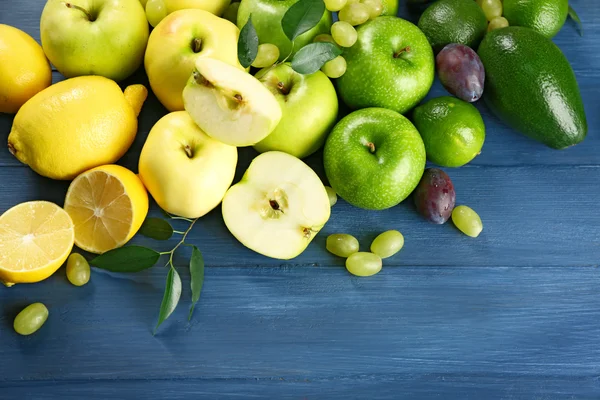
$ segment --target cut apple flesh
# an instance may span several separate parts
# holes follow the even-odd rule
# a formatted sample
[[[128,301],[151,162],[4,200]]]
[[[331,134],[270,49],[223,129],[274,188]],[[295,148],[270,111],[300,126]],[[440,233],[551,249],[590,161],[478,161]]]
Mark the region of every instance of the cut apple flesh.
[[[229,189],[223,200],[222,212],[225,223],[232,234],[244,245],[254,251],[269,257],[280,259],[291,259],[302,253],[328,220],[330,215],[329,199],[323,184],[315,172],[302,161],[286,153],[273,151],[261,154],[253,160],[241,181]]]
[[[185,108],[196,124],[210,136],[224,143],[235,146],[249,146],[257,143],[269,135],[275,128],[281,119],[282,113],[281,107],[274,96],[261,82],[251,75],[228,64],[219,60],[208,58],[199,58],[196,63],[195,69],[183,92],[183,96]]]

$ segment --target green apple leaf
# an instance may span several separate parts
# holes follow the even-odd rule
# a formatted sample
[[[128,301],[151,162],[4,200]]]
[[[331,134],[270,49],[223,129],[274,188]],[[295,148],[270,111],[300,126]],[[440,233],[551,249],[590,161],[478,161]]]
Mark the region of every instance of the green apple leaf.
[[[191,290],[192,290],[192,306],[191,304],[188,320],[191,320],[196,303],[199,301],[200,296],[204,280],[204,260],[202,254],[196,246],[192,246],[192,255],[190,261]]]
[[[182,283],[179,275],[172,265],[167,276],[165,291],[160,308],[159,316],[157,324],[154,330],[154,335],[156,332],[162,323],[170,316],[177,306],[182,292]]]
[[[283,17],[281,23],[283,31],[290,40],[293,41],[300,35],[308,31],[317,25],[323,16],[325,9],[325,5],[323,0],[300,0],[289,8]]]
[[[248,68],[256,58],[258,51],[259,39],[252,21],[252,16],[250,13],[248,20],[241,30],[238,42],[238,59],[240,63],[244,68]]]
[[[167,240],[171,238],[173,234],[173,229],[171,225],[166,220],[159,218],[154,218],[146,218],[139,231],[139,233],[147,237],[157,240]]]
[[[342,51],[339,47],[332,43],[326,42],[319,42],[306,45],[297,52],[293,58],[291,63],[293,70],[301,74],[309,75],[316,72],[327,62],[342,54]]]
[[[89,263],[99,268],[114,272],[132,273],[141,271],[154,266],[160,257],[160,253],[148,248],[141,246],[126,246],[109,251],[92,259]]]
[[[580,36],[583,36],[583,26],[580,18],[575,10],[569,5],[568,13],[569,17],[575,21],[578,26],[579,30]]]

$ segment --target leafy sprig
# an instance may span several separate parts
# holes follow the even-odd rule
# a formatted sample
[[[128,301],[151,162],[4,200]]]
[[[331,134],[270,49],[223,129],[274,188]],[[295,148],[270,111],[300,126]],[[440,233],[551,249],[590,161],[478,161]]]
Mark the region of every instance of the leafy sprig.
[[[274,66],[284,63],[291,57],[295,50],[296,40],[299,36],[317,26],[326,10],[324,0],[300,0],[291,6],[282,17],[281,24],[283,32],[292,44],[290,52],[283,60],[274,64]],[[342,54],[342,50],[336,45],[332,43],[311,43],[300,49],[292,58],[291,63],[292,69],[301,74],[311,74],[317,71],[327,62]],[[250,14],[247,22],[242,28],[238,42],[238,59],[241,65],[247,68],[254,62],[258,53],[259,40]]]
[[[190,219],[182,217],[173,216],[163,211],[166,217],[173,220],[181,220],[190,223],[185,231],[174,230],[171,224],[166,219],[149,217],[145,220],[138,233],[156,240],[168,240],[175,234],[181,235],[179,242],[169,251],[158,252],[148,247],[133,245],[115,249],[98,256],[89,262],[99,268],[114,272],[130,273],[137,272],[150,268],[157,264],[161,257],[169,256],[164,266],[169,268],[167,275],[165,289],[159,312],[158,322],[154,330],[154,335],[161,325],[173,312],[179,303],[182,290],[182,282],[180,276],[175,267],[173,260],[176,253],[183,245],[193,248],[189,264],[191,293],[192,291],[190,311],[187,320],[191,320],[195,306],[199,300],[204,280],[204,262],[202,254],[197,247],[185,241],[198,219]]]

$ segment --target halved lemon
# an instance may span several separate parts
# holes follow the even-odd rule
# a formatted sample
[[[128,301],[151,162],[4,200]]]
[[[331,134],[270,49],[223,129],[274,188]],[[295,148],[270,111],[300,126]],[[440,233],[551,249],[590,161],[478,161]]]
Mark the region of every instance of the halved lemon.
[[[74,228],[72,220],[64,210],[54,203],[43,201],[32,201],[20,204],[8,210],[0,216],[0,279],[8,286],[17,283],[29,283],[38,282],[51,276],[66,260],[72,249],[74,241]]]
[[[75,231],[75,243],[79,248],[93,253],[100,254],[122,246],[130,240],[140,228],[148,212],[148,196],[145,188],[138,176],[126,168],[116,165],[105,165],[85,172],[76,177],[70,185],[66,196],[64,208],[73,220]]]

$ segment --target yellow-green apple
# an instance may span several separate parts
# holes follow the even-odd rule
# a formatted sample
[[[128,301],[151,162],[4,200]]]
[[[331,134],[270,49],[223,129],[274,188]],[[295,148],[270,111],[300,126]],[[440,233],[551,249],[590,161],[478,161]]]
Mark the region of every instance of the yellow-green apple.
[[[149,34],[149,29],[143,7],[138,0],[75,0],[71,2],[62,0],[48,0],[41,15],[40,26],[42,47],[47,57],[60,73],[68,78],[83,75],[100,75],[118,81],[125,79],[141,65]]]
[[[239,29],[233,24],[206,11],[194,9],[177,11],[170,14],[160,22],[152,32],[149,39],[145,57],[145,67],[152,90],[163,105],[170,111],[184,110],[182,92],[194,68],[195,63],[198,58],[207,57],[216,58],[244,70],[237,58],[237,42],[239,35]]]
[[[280,51],[280,60],[283,60],[292,50],[292,43],[285,34],[281,25],[282,18],[289,8],[300,0],[241,0],[238,11],[237,24],[240,29],[245,25],[248,20],[250,15],[252,15],[252,21],[258,35],[260,43],[271,43],[277,45]],[[322,18],[316,26],[296,38],[293,50],[292,55],[301,48],[310,43],[317,35],[330,32],[332,21],[332,17],[331,12],[325,10]]]
[[[299,159],[283,152],[272,151],[261,154],[254,159],[240,181],[228,190],[223,200],[222,211],[225,224],[231,233],[244,245],[255,252],[277,259],[291,259],[302,253],[328,220],[330,216],[330,207],[328,195],[322,182],[313,170]]]
[[[198,9],[207,11],[217,16],[221,16],[224,12],[230,3],[230,0],[139,0],[144,4],[147,17],[150,24],[155,27],[164,18],[169,14],[178,10],[191,9]]]
[[[281,119],[282,113],[280,105],[273,94],[258,80],[248,73],[219,60],[208,58],[199,58],[196,62],[194,70],[183,92],[183,96],[185,109],[200,128],[212,137],[227,144],[235,146],[249,146],[257,143],[266,137],[274,130]]]
[[[282,108],[282,119],[272,133],[254,146],[257,151],[264,152],[273,150],[282,151],[299,158],[303,158],[313,153],[321,147],[330,131],[335,124],[338,112],[338,101],[335,89],[328,77],[321,70],[307,76],[296,72],[287,63],[271,68],[266,68],[258,72],[256,76],[274,95]]]
[[[169,213],[188,218],[198,218],[212,210],[220,203],[233,180],[237,162],[237,148],[223,143],[211,138],[199,128],[184,110],[168,114],[159,120],[150,131],[141,153],[139,161],[139,175],[142,181],[159,206]]]

